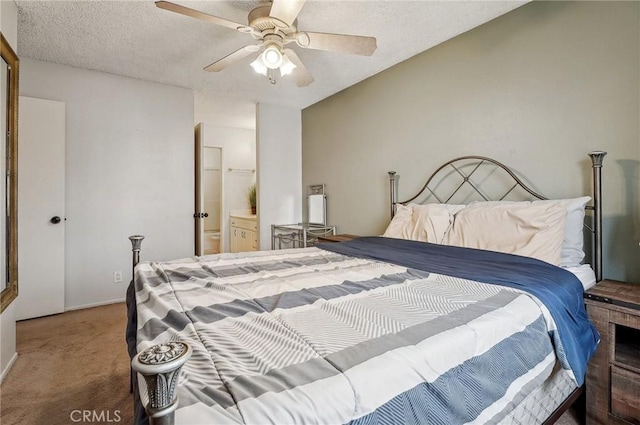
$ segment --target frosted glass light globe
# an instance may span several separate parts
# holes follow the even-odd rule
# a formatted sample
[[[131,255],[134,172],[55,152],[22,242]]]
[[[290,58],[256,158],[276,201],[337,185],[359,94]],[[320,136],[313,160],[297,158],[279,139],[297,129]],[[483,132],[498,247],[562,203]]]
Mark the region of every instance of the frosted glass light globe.
[[[271,69],[275,69],[279,68],[282,63],[282,54],[277,46],[272,45],[266,48],[262,55],[262,59],[265,66]]]

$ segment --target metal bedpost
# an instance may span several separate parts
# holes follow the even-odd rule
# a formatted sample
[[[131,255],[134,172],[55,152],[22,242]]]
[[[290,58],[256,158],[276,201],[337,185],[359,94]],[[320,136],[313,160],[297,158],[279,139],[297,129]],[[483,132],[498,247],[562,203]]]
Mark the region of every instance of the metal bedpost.
[[[388,174],[389,174],[390,188],[390,200],[391,204],[390,208],[391,218],[393,218],[395,214],[395,205],[397,200],[396,189],[396,172],[394,171],[389,171]]]
[[[274,250],[275,248],[275,241],[276,237],[275,232],[275,225],[272,224],[271,227],[271,250]]]
[[[139,235],[133,235],[129,237],[132,245],[132,268],[131,283],[127,289],[127,314],[128,320],[137,321],[135,301],[135,268],[140,260],[140,255],[141,243],[145,236]],[[130,393],[133,393],[135,384],[134,373],[130,370]],[[129,328],[127,325],[127,338],[129,338]],[[132,333],[135,335],[135,329]],[[135,340],[135,336],[132,338]]]
[[[149,425],[174,425],[174,412],[178,405],[177,393],[176,389],[181,368],[191,356],[192,350],[190,346],[182,342],[173,341],[153,346],[137,354],[133,359],[131,364],[134,371],[142,375],[146,381],[148,393],[149,402],[145,409],[149,417]]]
[[[594,211],[594,262],[593,266],[597,282],[601,281],[603,277],[602,264],[602,253],[603,249],[602,242],[602,196],[601,171],[603,159],[607,152],[601,151],[594,151],[587,154],[591,157],[592,163],[593,175]]]
[[[140,259],[140,252],[142,240],[145,238],[141,235],[133,235],[129,237],[132,245],[132,280],[134,279],[135,267],[139,263]]]

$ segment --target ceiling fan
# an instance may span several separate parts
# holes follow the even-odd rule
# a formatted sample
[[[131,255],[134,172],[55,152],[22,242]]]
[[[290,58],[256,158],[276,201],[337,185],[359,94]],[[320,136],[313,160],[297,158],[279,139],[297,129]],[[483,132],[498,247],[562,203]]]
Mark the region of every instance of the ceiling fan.
[[[167,1],[156,1],[156,6],[163,9],[233,29],[251,35],[256,42],[241,48],[207,66],[203,70],[215,72],[221,71],[235,62],[255,53],[261,52],[251,64],[255,71],[268,77],[271,83],[276,84],[276,70],[279,70],[281,77],[291,73],[297,86],[302,87],[310,85],[314,80],[294,50],[284,46],[295,42],[299,47],[319,50],[332,51],[369,56],[376,50],[376,39],[372,37],[300,31],[297,28],[297,16],[307,0],[273,0],[272,4],[255,7],[248,15],[248,25],[234,22]]]

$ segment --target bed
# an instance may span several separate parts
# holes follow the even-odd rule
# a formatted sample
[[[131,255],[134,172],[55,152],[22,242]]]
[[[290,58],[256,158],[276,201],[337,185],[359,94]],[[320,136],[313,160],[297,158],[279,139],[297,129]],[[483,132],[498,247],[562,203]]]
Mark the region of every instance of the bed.
[[[529,188],[513,171],[489,157],[462,157],[448,162],[431,175],[420,192],[405,202],[397,202],[397,175],[390,172],[391,221],[383,237],[367,237],[309,248],[197,257],[165,262],[138,262],[142,236],[132,236],[135,272],[127,297],[129,319],[127,340],[132,362],[137,423],[174,424],[431,423],[435,424],[492,423],[552,423],[581,393],[588,361],[600,338],[587,318],[582,299],[584,289],[601,278],[601,221],[600,170],[605,152],[591,152],[594,181],[593,206],[585,206],[587,199],[548,201]],[[593,209],[593,268],[579,264],[582,256],[566,242],[568,227],[582,229],[585,208]],[[515,237],[529,241],[494,247],[495,231],[503,245],[508,232],[504,217],[517,220]],[[536,201],[512,201],[516,191],[523,191]]]

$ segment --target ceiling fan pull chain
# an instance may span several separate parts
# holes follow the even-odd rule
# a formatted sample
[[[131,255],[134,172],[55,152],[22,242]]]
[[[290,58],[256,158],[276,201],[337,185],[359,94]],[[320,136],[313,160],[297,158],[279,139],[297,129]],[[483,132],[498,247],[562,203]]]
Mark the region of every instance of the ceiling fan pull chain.
[[[276,78],[275,69],[273,69],[269,68],[267,71],[267,77],[268,77],[271,84],[276,84]]]

